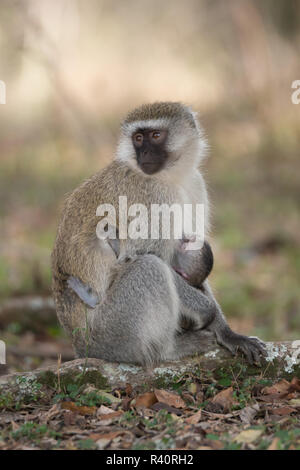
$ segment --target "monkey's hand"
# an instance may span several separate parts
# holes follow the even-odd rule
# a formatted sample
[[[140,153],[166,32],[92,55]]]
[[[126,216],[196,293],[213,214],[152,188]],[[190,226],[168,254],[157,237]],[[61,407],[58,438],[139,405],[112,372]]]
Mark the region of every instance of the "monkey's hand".
[[[218,331],[215,331],[217,338],[218,343],[228,349],[231,353],[235,355],[239,352],[243,353],[250,364],[261,364],[261,357],[266,356],[266,352],[265,343],[256,337],[249,337],[235,333],[226,324],[226,328],[222,329]]]

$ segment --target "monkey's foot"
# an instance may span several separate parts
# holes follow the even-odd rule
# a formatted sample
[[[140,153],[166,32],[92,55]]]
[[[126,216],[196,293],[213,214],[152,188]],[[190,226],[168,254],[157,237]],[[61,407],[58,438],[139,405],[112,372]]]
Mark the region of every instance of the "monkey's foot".
[[[265,357],[267,354],[265,343],[256,337],[249,337],[242,335],[237,334],[232,332],[223,336],[217,338],[218,343],[227,348],[234,355],[239,352],[243,353],[250,364],[260,364],[261,360],[261,357]]]

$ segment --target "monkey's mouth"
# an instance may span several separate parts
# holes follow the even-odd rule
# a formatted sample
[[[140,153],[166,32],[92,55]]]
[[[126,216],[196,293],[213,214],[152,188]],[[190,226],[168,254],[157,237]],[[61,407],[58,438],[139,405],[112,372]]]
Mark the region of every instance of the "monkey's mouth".
[[[173,268],[175,272],[176,272],[182,277],[186,280],[189,280],[189,277],[185,272],[178,268],[174,267]]]
[[[160,163],[152,162],[144,162],[139,165],[143,172],[149,175],[156,173],[161,168],[161,164]]]

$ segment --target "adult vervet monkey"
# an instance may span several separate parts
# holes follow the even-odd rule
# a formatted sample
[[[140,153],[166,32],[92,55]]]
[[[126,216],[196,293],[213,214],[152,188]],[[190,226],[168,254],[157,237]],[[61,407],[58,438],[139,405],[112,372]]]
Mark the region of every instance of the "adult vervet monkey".
[[[59,319],[64,327],[72,336],[76,353],[80,356],[86,355],[88,337],[88,356],[114,361],[148,364],[181,357],[203,351],[201,341],[207,334],[203,330],[179,332],[182,315],[198,319],[198,326],[214,332],[219,343],[233,352],[242,351],[250,362],[258,362],[265,349],[260,340],[236,334],[229,328],[206,280],[200,291],[191,286],[177,273],[170,266],[174,252],[176,239],[152,239],[120,240],[121,255],[118,259],[108,242],[97,237],[96,230],[99,219],[96,215],[97,207],[102,204],[111,204],[118,214],[119,196],[126,196],[128,208],[134,204],[143,204],[151,214],[151,204],[181,204],[205,204],[206,226],[208,231],[209,217],[208,198],[204,180],[198,168],[205,154],[206,144],[194,112],[180,103],[160,102],[142,106],[129,113],[122,124],[120,139],[114,162],[79,186],[67,199],[62,215],[52,256],[53,278],[53,290]],[[67,283],[70,277],[78,280],[93,290],[101,301],[94,309],[89,309],[86,305]]]

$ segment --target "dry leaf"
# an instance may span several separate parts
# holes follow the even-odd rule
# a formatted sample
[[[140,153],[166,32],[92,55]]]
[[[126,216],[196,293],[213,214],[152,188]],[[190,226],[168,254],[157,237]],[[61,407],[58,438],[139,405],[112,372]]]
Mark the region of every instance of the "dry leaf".
[[[257,405],[249,406],[248,406],[244,408],[240,411],[239,416],[242,422],[246,424],[251,424],[252,421],[255,416],[259,410],[259,405],[255,404]]]
[[[201,419],[202,414],[202,410],[201,409],[195,413],[184,420],[189,424],[197,424]]]
[[[278,448],[279,438],[277,437],[275,438],[274,438],[272,442],[268,448],[268,450],[278,450]]]
[[[132,398],[128,397],[125,397],[122,401],[122,402],[121,406],[124,411],[128,411],[130,409],[131,401],[132,403]]]
[[[83,392],[83,394],[85,394],[98,393],[99,391],[95,386],[91,384],[87,384],[84,389]]]
[[[107,425],[112,423],[112,422],[117,420],[124,412],[121,410],[113,412],[110,412],[112,413],[102,415],[100,418],[101,424],[102,422]]]
[[[224,443],[218,440],[206,440],[208,445],[214,450],[220,450],[224,448]]]
[[[253,429],[249,429],[243,431],[239,434],[236,436],[234,440],[241,443],[251,443],[255,441],[263,434],[263,430]]]
[[[62,402],[61,404],[61,408],[64,409],[69,410],[75,413],[77,413],[81,415],[94,415],[97,409],[95,406],[90,407],[86,406],[78,406],[73,402]]]
[[[193,395],[193,394],[189,393],[191,392],[186,391],[182,391],[181,396],[181,398],[185,401],[183,402],[188,402],[195,403],[195,399]]]
[[[12,431],[16,431],[21,427],[14,422],[15,421],[11,421],[11,425]]]
[[[154,393],[152,392],[148,392],[138,396],[135,400],[135,402],[134,402],[136,407],[141,407],[150,408],[153,404],[157,402],[157,399]]]
[[[258,397],[256,398],[259,400],[267,403],[271,403],[280,402],[285,398],[287,397],[287,395],[286,393],[281,395],[279,394],[274,394],[266,395]]]
[[[290,387],[290,391],[296,391],[300,392],[300,379],[296,377],[294,377],[291,382]]]
[[[131,396],[133,391],[133,389],[131,385],[132,384],[126,383],[126,385],[125,392],[127,396]]]
[[[45,424],[49,421],[55,416],[61,413],[61,412],[60,408],[58,404],[54,404],[44,415],[42,415],[40,422],[44,424]]]
[[[117,432],[112,432],[100,434],[94,434],[89,435],[89,438],[95,440],[96,440],[96,444],[98,449],[101,450],[103,450],[110,442],[121,434],[122,434],[122,431],[115,431]]]
[[[63,415],[64,424],[67,428],[68,427],[75,425],[77,421],[78,415],[77,413],[72,412],[68,410],[66,410],[66,411]]]
[[[219,405],[225,410],[229,410],[234,403],[233,392],[233,387],[230,387],[224,390],[223,390],[213,397],[211,400],[212,403]]]
[[[269,410],[271,414],[280,416],[284,416],[289,415],[294,412],[296,412],[297,411],[293,408],[286,406],[285,407],[281,407]]]
[[[277,394],[282,395],[288,393],[290,388],[290,384],[287,380],[283,379],[282,380],[273,385],[272,386],[263,388],[261,392],[263,393],[261,394],[268,395]]]
[[[212,420],[216,419],[220,421],[222,419],[226,419],[231,418],[235,415],[232,413],[225,413],[227,414],[221,413],[216,413],[208,411],[203,409],[203,413],[209,417],[209,419],[213,419]],[[239,414],[238,412],[237,414]]]
[[[194,396],[197,392],[198,388],[196,383],[190,383],[188,387],[189,392],[193,394]]]
[[[296,398],[298,399],[293,399],[289,401],[290,405],[297,406],[295,407],[300,407],[300,398]]]
[[[112,413],[112,412],[111,408],[108,407],[104,405],[101,405],[97,412],[97,415],[104,415]]]
[[[155,389],[154,392],[156,397],[159,402],[164,403],[172,407],[177,408],[185,408],[186,406],[185,402],[183,400],[178,394],[160,389]]]
[[[163,409],[167,411],[172,414],[174,414],[178,416],[181,416],[183,412],[177,408],[171,406],[165,403],[157,402],[156,403],[152,405],[151,409],[157,411],[159,411]]]
[[[100,390],[98,390],[98,394],[102,397],[104,397],[108,399],[111,403],[120,403],[121,401],[121,399],[116,397],[110,393]]]
[[[96,441],[103,438],[104,439],[112,439],[116,437],[120,434],[120,431],[114,431],[116,432],[102,433],[92,433],[88,435],[88,438],[94,440],[92,441]]]

